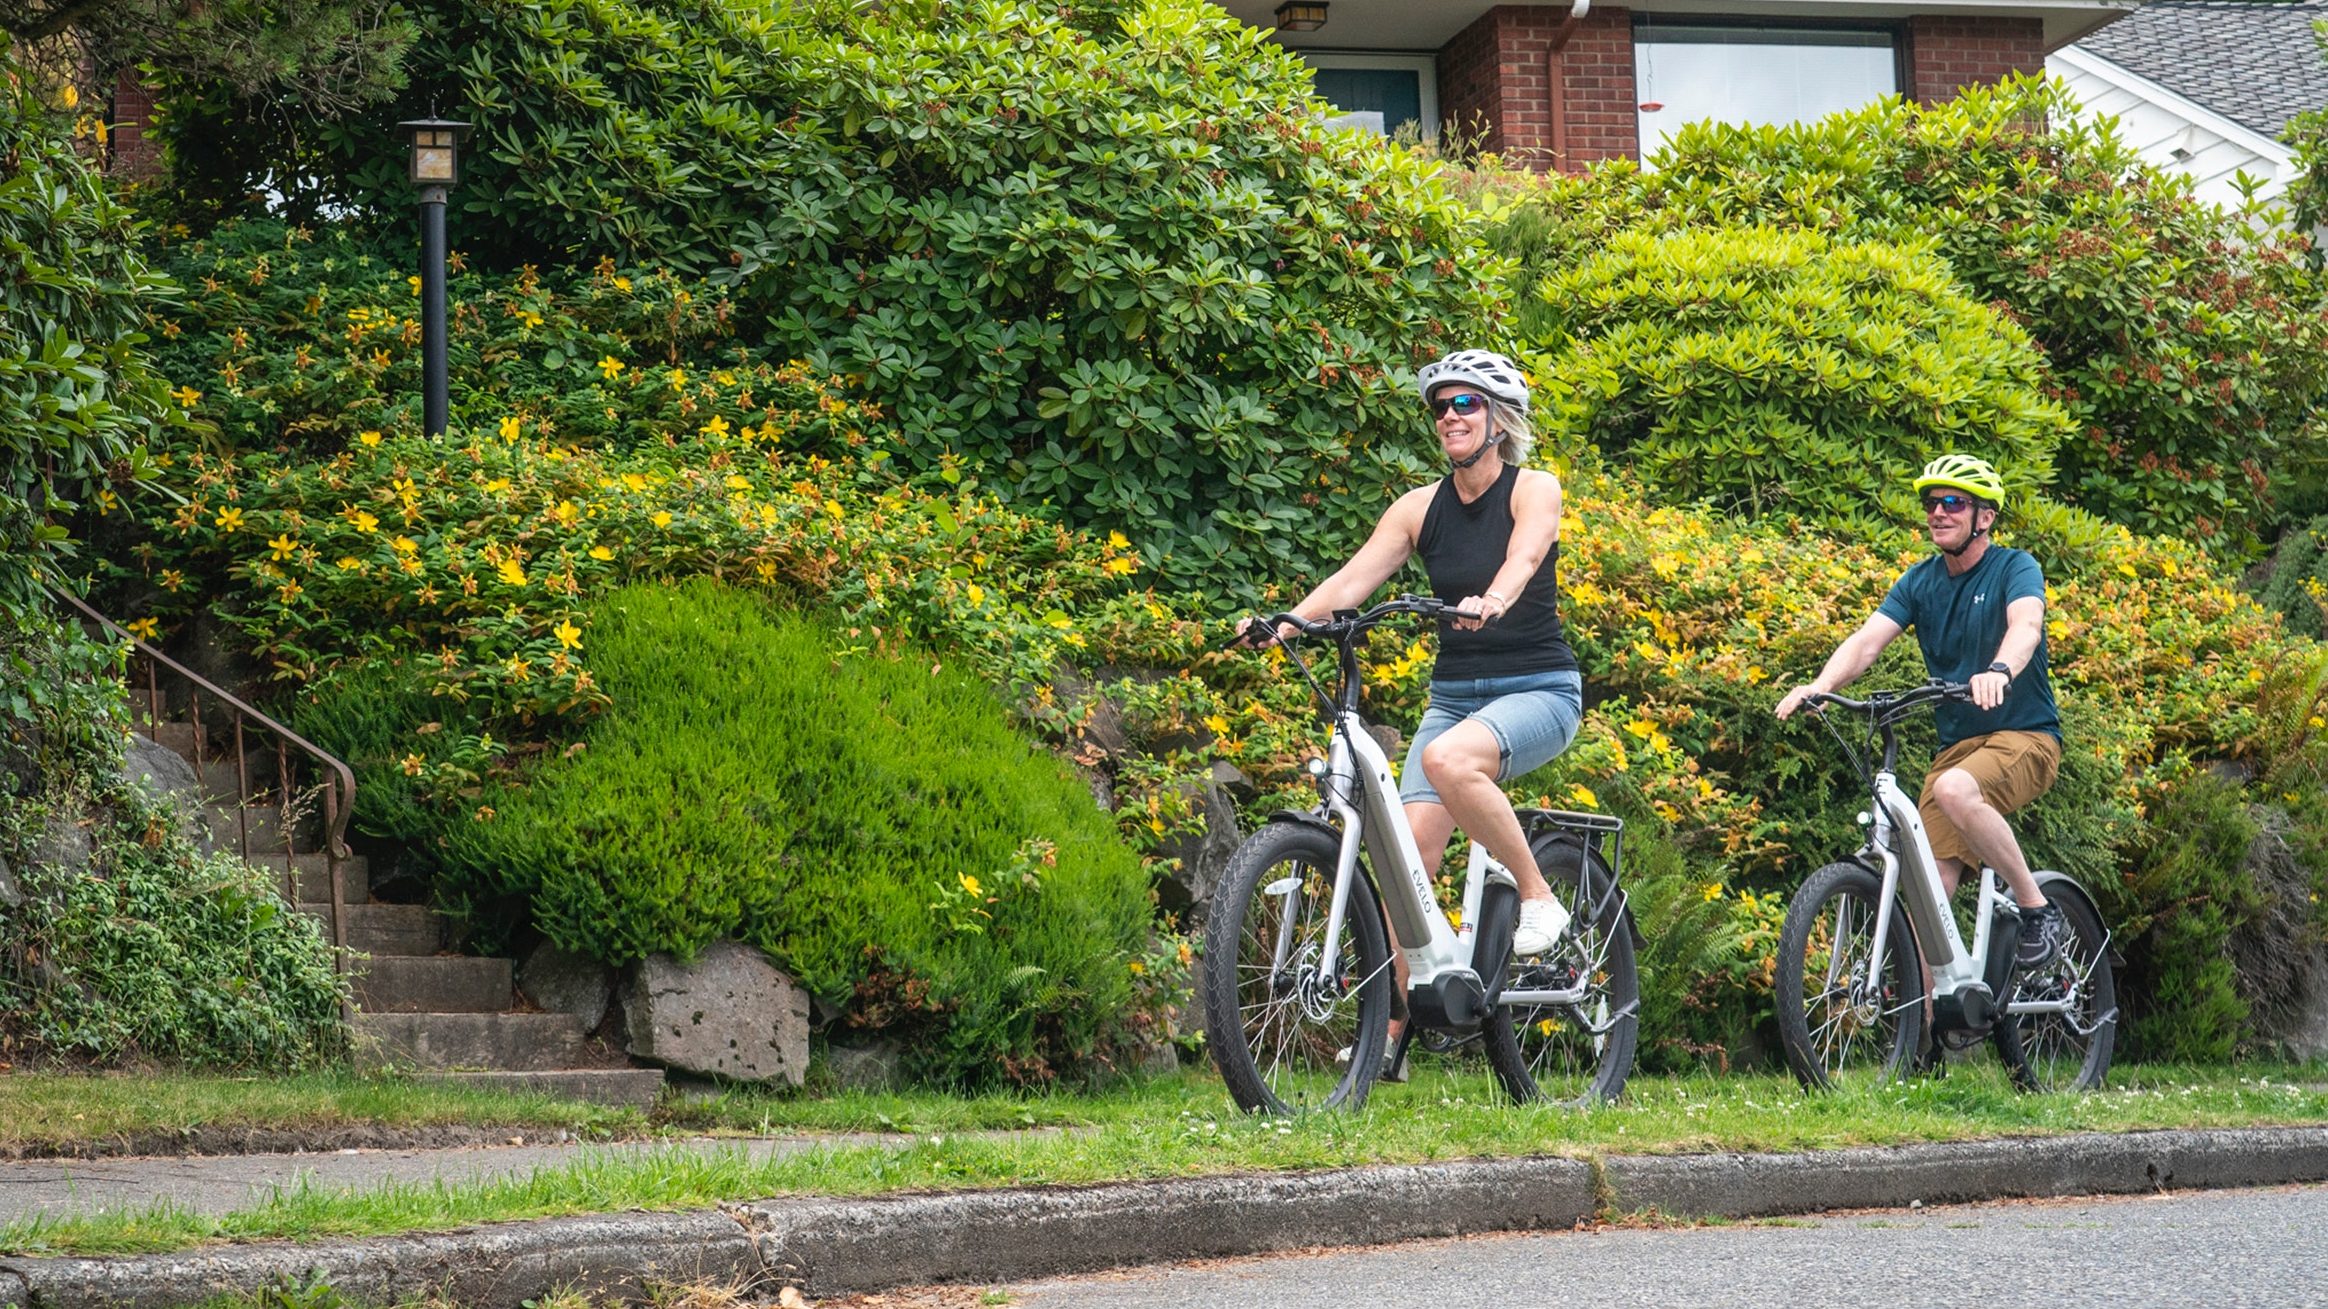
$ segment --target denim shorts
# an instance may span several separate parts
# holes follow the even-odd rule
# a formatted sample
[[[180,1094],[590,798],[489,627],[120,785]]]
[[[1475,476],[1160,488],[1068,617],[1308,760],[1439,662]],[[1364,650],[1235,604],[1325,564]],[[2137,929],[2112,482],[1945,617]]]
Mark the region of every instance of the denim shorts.
[[[1400,801],[1441,803],[1438,795],[1424,774],[1422,752],[1437,737],[1463,721],[1477,720],[1493,732],[1502,754],[1496,780],[1502,781],[1526,774],[1555,758],[1570,745],[1582,718],[1582,680],[1578,671],[1563,670],[1478,679],[1432,680],[1428,705],[1417,727],[1400,772]]]

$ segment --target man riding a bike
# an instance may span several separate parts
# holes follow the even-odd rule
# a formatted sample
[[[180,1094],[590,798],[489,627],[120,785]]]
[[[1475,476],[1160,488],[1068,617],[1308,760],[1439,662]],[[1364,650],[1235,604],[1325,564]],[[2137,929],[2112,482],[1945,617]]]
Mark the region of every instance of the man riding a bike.
[[[1944,703],[1935,710],[1941,750],[1930,766],[1917,805],[1944,885],[1952,894],[1966,868],[1985,863],[2006,878],[2024,920],[2016,960],[2022,967],[2041,967],[2060,950],[2066,930],[2061,911],[2046,901],[2005,817],[2051,787],[2062,755],[2059,719],[2047,669],[2043,571],[2032,556],[1988,539],[2005,500],[2001,481],[1989,462],[1951,453],[1932,460],[1914,480],[1936,555],[1912,566],[1897,580],[1875,614],[1837,648],[1816,679],[1787,693],[1774,712],[1786,720],[1812,695],[1833,693],[1865,672],[1902,631],[1914,627],[1929,677],[1970,684],[1971,704]]]

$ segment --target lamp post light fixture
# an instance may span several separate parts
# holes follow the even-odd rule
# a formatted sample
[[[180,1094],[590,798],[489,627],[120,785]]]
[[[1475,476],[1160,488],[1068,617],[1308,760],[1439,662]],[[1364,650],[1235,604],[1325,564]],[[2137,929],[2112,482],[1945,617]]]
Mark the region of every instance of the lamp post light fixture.
[[[1273,14],[1278,30],[1293,32],[1315,31],[1323,27],[1327,21],[1328,4],[1321,0],[1286,0],[1275,8]]]
[[[402,122],[397,126],[406,136],[409,151],[408,176],[418,189],[422,223],[421,278],[423,370],[423,431],[429,436],[442,436],[448,423],[449,399],[445,281],[447,260],[445,209],[449,188],[459,180],[460,144],[470,125],[464,122],[427,119]]]

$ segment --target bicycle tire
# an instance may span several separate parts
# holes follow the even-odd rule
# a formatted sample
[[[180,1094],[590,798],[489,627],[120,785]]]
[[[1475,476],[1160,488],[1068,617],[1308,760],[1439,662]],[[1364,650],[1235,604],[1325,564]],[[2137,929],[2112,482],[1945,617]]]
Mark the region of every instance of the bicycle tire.
[[[2061,955],[2045,969],[2017,974],[2012,990],[2015,999],[2060,999],[2074,984],[2079,1001],[2073,1013],[2001,1014],[1990,1035],[1999,1056],[2016,1088],[2029,1093],[2096,1089],[2104,1082],[2113,1056],[2116,1030],[2114,970],[2107,955],[2107,932],[2097,911],[2082,893],[2067,893],[2058,885],[2046,889],[2063,914],[2070,936]]]
[[[1813,1090],[1887,1081],[1899,1075],[1920,1049],[1925,1021],[1923,972],[1909,920],[1895,903],[1882,962],[1869,959],[1881,886],[1878,876],[1859,863],[1846,861],[1823,866],[1807,879],[1790,904],[1782,929],[1774,989],[1778,1029],[1787,1064],[1804,1087]],[[1881,970],[1871,977],[1866,970],[1877,963]]]
[[[1482,1043],[1487,1059],[1505,1093],[1516,1103],[1556,1102],[1580,1107],[1617,1100],[1632,1070],[1638,1041],[1639,979],[1631,911],[1609,892],[1616,878],[1575,843],[1547,834],[1531,847],[1541,873],[1573,915],[1570,927],[1552,951],[1536,960],[1509,960],[1499,993],[1515,988],[1566,989],[1587,978],[1586,999],[1570,1006],[1498,1004],[1482,1025]],[[1512,922],[1515,914],[1482,912],[1482,922]],[[1512,888],[1497,885],[1490,893],[1515,898]],[[1508,953],[1509,933],[1499,945]]]
[[[1362,864],[1354,873],[1344,918],[1339,971],[1348,984],[1340,993],[1312,985],[1331,900],[1339,843],[1330,831],[1305,823],[1275,820],[1238,846],[1209,914],[1202,976],[1208,1047],[1234,1101],[1246,1112],[1278,1114],[1364,1105],[1384,1053],[1394,985],[1383,917]],[[1290,914],[1292,928],[1284,968],[1275,961],[1281,930]],[[1298,879],[1287,892],[1271,895],[1266,888],[1289,877]]]

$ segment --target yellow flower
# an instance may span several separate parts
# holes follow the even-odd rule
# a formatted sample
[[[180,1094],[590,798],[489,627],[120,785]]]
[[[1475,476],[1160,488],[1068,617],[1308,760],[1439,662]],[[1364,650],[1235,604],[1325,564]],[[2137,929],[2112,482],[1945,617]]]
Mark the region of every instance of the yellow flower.
[[[376,516],[367,511],[357,510],[352,517],[351,521],[358,530],[365,533],[373,532],[378,526],[379,521]]]
[[[614,556],[612,550],[603,545],[597,545],[590,548],[588,552],[590,558],[601,561],[611,561]]]
[[[425,763],[425,757],[417,753],[408,753],[401,762],[402,771],[408,775],[419,775]]]
[[[286,533],[280,534],[268,542],[274,560],[280,562],[288,559],[297,551],[297,542]]]
[[[580,648],[580,630],[572,624],[570,620],[564,620],[553,631],[553,635],[558,639],[561,645],[567,648]]]
[[[418,296],[422,289],[422,278],[418,275],[413,275],[406,278],[412,295]]]
[[[391,546],[396,553],[409,555],[417,552],[418,544],[410,538],[400,535],[392,539]]]
[[[685,370],[680,368],[673,368],[670,374],[669,383],[674,392],[684,389],[686,378]]]
[[[1225,736],[1229,734],[1231,725],[1224,716],[1216,714],[1207,716],[1203,721],[1205,726],[1216,736]]]
[[[982,587],[975,583],[969,583],[967,589],[967,596],[972,605],[982,605],[985,597],[985,593]]]
[[[511,484],[509,479],[503,478],[495,478],[487,481],[483,489],[489,493],[499,493],[509,491]]]
[[[1586,809],[1596,809],[1599,803],[1595,794],[1588,788],[1580,783],[1573,784],[1568,794],[1570,800]]]
[[[522,658],[513,656],[507,666],[513,681],[525,681],[530,679],[530,663]]]
[[[764,581],[772,581],[776,573],[776,565],[771,561],[762,560],[755,565],[757,576]]]
[[[630,491],[635,493],[644,491],[648,484],[646,479],[638,473],[632,472],[625,472],[621,478],[622,485]]]
[[[982,895],[982,885],[976,877],[966,873],[958,874],[958,882],[965,891],[974,896]]]
[[[1136,570],[1137,563],[1134,558],[1127,556],[1122,556],[1109,559],[1102,565],[1105,572],[1116,575],[1127,575]]]
[[[701,427],[700,434],[717,438],[726,436],[730,430],[730,425],[724,417],[715,415],[712,419]]]
[[[1724,895],[1724,886],[1716,881],[1705,886],[1702,893],[1702,899],[1708,903],[1719,899]]]
[[[625,276],[618,276],[613,279],[613,286],[620,292],[628,293],[632,288],[632,281]]]
[[[523,586],[526,582],[526,575],[521,565],[514,559],[505,559],[498,565],[498,575],[502,581],[513,586]]]
[[[1128,968],[1130,972],[1136,975],[1141,975],[1145,973],[1146,969],[1145,965],[1142,961],[1134,959],[1128,962]]]
[[[515,316],[528,328],[539,327],[543,321],[543,316],[537,311],[530,309],[520,309]]]
[[[579,517],[579,512],[575,505],[569,500],[561,500],[552,512],[552,516],[559,524],[569,526],[573,524]]]
[[[602,357],[597,366],[605,379],[611,380],[624,370],[625,364],[609,355]]]
[[[666,511],[657,511],[650,516],[651,523],[658,528],[667,528],[672,522],[672,515]]]
[[[343,570],[360,570],[363,566],[362,561],[354,556],[344,556],[337,561],[337,566]]]
[[[158,634],[158,620],[152,617],[145,617],[127,623],[124,628],[133,636],[142,641],[150,643],[156,639]]]
[[[167,393],[179,402],[184,409],[192,410],[203,396],[203,392],[188,385],[183,385],[177,389]]]
[[[185,577],[181,571],[173,569],[163,569],[159,575],[158,582],[163,588],[174,592],[182,588],[185,583]]]
[[[215,524],[223,533],[232,533],[242,525],[243,511],[238,508],[230,507],[220,511],[215,518]]]
[[[838,501],[829,499],[824,502],[823,508],[826,514],[837,521],[844,516],[844,508]]]
[[[1120,531],[1110,531],[1107,541],[1108,547],[1115,550],[1122,550],[1128,548],[1130,544],[1127,537]]]
[[[752,483],[746,478],[740,475],[730,474],[725,480],[725,484],[729,489],[739,491],[748,491]]]
[[[516,441],[521,433],[521,420],[514,416],[506,416],[499,421],[498,427],[499,433],[504,440],[512,442]]]
[[[383,435],[379,430],[365,430],[358,433],[358,439],[364,446],[375,447],[382,443]]]
[[[2117,571],[2128,577],[2138,577],[2138,572],[2131,562],[2121,560],[2117,565]]]

